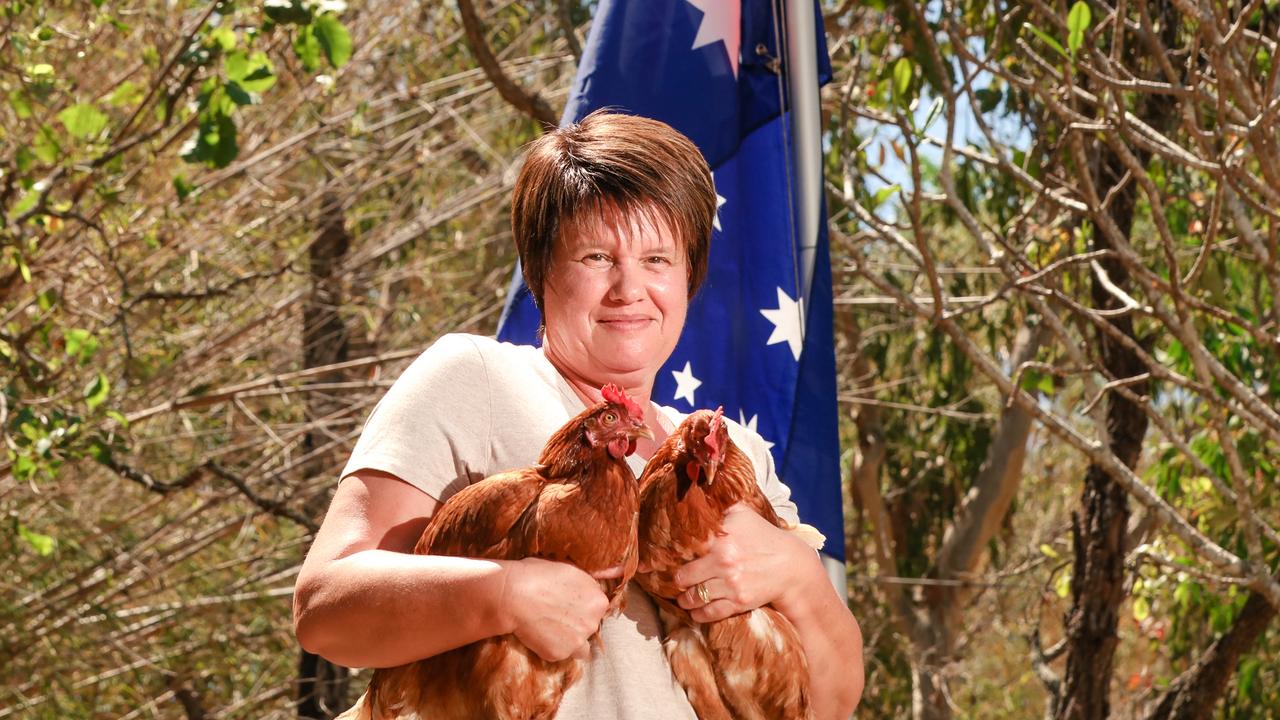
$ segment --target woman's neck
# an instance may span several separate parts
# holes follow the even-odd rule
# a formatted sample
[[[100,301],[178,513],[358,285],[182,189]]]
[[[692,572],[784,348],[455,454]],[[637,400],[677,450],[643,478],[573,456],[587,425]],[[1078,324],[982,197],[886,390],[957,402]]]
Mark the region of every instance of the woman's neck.
[[[609,380],[599,383],[575,372],[565,364],[560,362],[554,353],[547,351],[544,345],[544,355],[550,363],[587,407],[602,401],[601,386],[612,382],[620,387],[635,401],[645,409],[645,421],[655,436],[654,440],[638,438],[636,454],[647,460],[671,431],[666,418],[650,400],[653,382],[652,377],[643,383]]]

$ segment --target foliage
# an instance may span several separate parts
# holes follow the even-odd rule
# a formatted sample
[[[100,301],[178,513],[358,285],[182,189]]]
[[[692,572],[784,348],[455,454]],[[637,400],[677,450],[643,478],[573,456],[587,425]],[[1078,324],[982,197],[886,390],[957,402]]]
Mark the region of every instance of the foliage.
[[[0,551],[13,560],[0,573],[9,592],[0,594],[0,718],[177,716],[192,709],[225,717],[291,717],[298,649],[291,630],[289,599],[295,572],[333,487],[333,477],[371,405],[413,354],[446,329],[493,330],[512,259],[504,213],[512,168],[536,128],[502,104],[456,44],[461,31],[452,9],[384,2],[315,1],[59,3],[26,0],[4,5],[0,81],[0,308],[0,421],[7,455],[0,462]],[[495,46],[522,82],[566,88],[572,69],[557,24],[513,5],[494,11]],[[323,297],[335,298],[340,338],[320,335],[322,347],[342,347],[353,368],[314,367],[304,337],[330,307]],[[317,250],[335,225],[350,241],[331,269]]]
[[[0,463],[0,550],[7,558],[0,597],[0,717],[177,716],[185,706],[228,717],[290,717],[296,660],[288,604],[293,577],[345,453],[382,390],[419,348],[446,330],[493,331],[512,263],[505,202],[521,149],[538,128],[501,100],[476,68],[452,5],[320,1],[59,3],[19,0],[0,11],[7,30],[0,48],[0,362],[5,374],[0,410],[7,459]],[[865,716],[902,717],[920,682],[938,683],[960,716],[1028,718],[1052,698],[1062,660],[1027,661],[1062,636],[1073,557],[1068,529],[1086,464],[1101,463],[1126,484],[1142,521],[1134,523],[1113,693],[1116,714],[1137,715],[1239,617],[1249,588],[1275,594],[1278,429],[1276,208],[1274,4],[1123,4],[849,3],[823,2],[835,78],[824,91],[827,178],[837,299],[837,339],[849,479],[852,603],[869,640]],[[574,63],[568,32],[586,30],[593,3],[479,4],[489,41],[508,74],[555,104],[564,102]],[[1131,316],[1150,383],[1150,428],[1136,472],[1126,476],[1101,443],[1109,398],[1133,391],[1099,361],[1109,311]],[[1276,704],[1277,630],[1269,627],[1241,659],[1217,715],[1262,718]],[[1092,164],[1103,150],[1133,155],[1134,229],[1121,238],[1105,222],[1109,187],[1091,187]],[[947,564],[971,501],[992,477],[1013,485],[1009,504],[981,534],[975,564]],[[1094,305],[1095,260],[1111,258],[1125,266],[1131,281],[1110,310]],[[1036,417],[1012,481],[994,472],[1015,460],[993,453],[1018,410]],[[1114,240],[1110,256],[1090,253],[1100,236]],[[317,365],[318,347],[343,355]]]

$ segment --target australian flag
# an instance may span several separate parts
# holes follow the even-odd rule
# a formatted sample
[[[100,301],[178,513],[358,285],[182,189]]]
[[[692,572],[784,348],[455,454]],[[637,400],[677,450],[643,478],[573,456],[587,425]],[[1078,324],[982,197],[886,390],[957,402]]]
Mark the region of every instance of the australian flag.
[[[827,536],[825,553],[842,560],[844,552],[833,340],[832,294],[825,219],[818,223],[818,238],[799,238],[794,163],[785,88],[787,39],[783,9],[770,0],[602,0],[598,5],[563,121],[574,122],[602,106],[665,121],[695,142],[712,168],[718,203],[707,279],[690,306],[682,339],[655,381],[653,400],[685,411],[723,406],[726,414],[758,432],[770,445],[780,478],[790,486],[802,519]],[[500,340],[536,344],[540,317],[517,271],[498,334]],[[799,247],[817,244],[808,299],[802,297],[806,268],[801,267]],[[831,77],[825,42],[821,32],[812,40],[821,83]]]

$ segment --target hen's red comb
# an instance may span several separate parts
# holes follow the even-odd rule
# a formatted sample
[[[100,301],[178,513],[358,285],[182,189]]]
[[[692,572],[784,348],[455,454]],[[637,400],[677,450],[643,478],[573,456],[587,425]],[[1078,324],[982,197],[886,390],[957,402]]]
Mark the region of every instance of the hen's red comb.
[[[709,424],[709,431],[705,441],[708,446],[714,451],[720,451],[718,435],[719,429],[723,423],[723,407],[719,406],[715,412]]]
[[[619,386],[612,384],[607,384],[602,389],[602,396],[605,401],[623,406],[633,418],[643,418],[644,413],[640,406],[627,395]]]

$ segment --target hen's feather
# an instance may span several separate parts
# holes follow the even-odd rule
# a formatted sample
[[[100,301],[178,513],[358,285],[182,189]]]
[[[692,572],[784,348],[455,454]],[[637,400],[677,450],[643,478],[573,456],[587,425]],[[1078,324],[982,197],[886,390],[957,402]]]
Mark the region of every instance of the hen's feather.
[[[699,448],[709,426],[714,432],[719,426],[710,412],[702,411],[690,415],[654,454],[641,478],[639,542],[640,566],[646,569],[635,579],[660,604],[665,648],[673,671],[700,718],[798,719],[811,717],[806,659],[796,630],[782,614],[767,606],[713,623],[700,624],[674,602],[684,589],[674,581],[675,572],[683,565],[705,554],[721,527],[726,511],[740,500],[779,528],[791,529],[791,525],[779,517],[757,485],[751,460],[721,430],[710,454],[719,464],[713,480],[706,480],[707,447]]]
[[[624,458],[638,434],[648,434],[636,404],[615,388],[608,400],[591,407],[565,425],[547,442],[536,466],[500,473],[462,489],[437,509],[415,548],[415,553],[512,560],[535,557],[572,563],[590,574],[623,565],[623,577],[603,583],[613,610],[620,609],[625,587],[636,568],[637,483]],[[500,720],[542,720],[554,717],[564,693],[580,676],[584,666],[581,660],[545,661],[512,636],[494,636],[407,665],[375,671],[368,692],[342,718],[365,720],[494,718]]]

